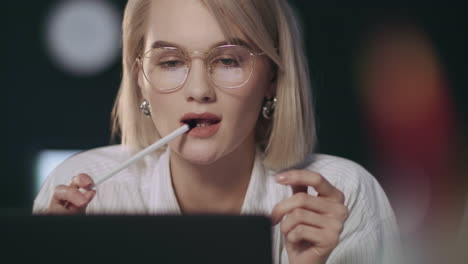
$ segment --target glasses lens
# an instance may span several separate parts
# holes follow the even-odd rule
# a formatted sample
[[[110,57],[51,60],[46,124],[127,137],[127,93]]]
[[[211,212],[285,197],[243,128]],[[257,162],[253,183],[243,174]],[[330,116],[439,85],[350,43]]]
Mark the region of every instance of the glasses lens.
[[[186,78],[188,73],[189,67],[186,57],[181,51],[175,48],[157,48],[150,51],[145,55],[143,65],[143,71],[146,78],[153,87],[162,91],[172,90],[182,85]]]
[[[227,88],[235,88],[240,86],[249,80],[252,70],[254,61],[249,50],[242,46],[222,46],[212,50],[208,56],[208,65],[210,78],[215,84]]]

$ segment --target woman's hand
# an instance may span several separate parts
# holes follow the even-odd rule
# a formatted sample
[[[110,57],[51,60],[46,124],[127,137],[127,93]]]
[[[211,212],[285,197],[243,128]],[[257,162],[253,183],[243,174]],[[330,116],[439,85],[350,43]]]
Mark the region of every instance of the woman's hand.
[[[86,189],[92,186],[93,182],[92,178],[87,174],[82,173],[72,178],[71,184],[67,186],[65,185],[60,185],[56,187],[50,204],[47,213],[50,214],[77,214],[84,213],[87,206],[94,196],[96,192],[95,190],[87,190],[83,193],[78,189]]]
[[[276,175],[276,179],[278,183],[291,186],[293,190],[293,196],[277,204],[272,212],[272,221],[274,225],[282,221],[280,229],[285,239],[285,246],[291,264],[306,263],[325,263],[333,249],[337,246],[344,223],[348,216],[348,210],[344,204],[345,199],[344,194],[333,186],[320,174],[304,170],[293,170]],[[307,189],[309,185],[317,191],[318,196],[314,196],[307,194]]]

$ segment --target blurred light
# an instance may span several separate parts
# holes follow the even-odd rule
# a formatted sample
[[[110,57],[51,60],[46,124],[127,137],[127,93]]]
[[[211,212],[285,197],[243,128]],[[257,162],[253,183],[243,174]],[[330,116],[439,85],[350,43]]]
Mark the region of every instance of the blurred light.
[[[361,45],[357,63],[358,85],[370,143],[373,149],[373,157],[376,162],[376,172],[380,175],[390,200],[394,208],[401,231],[403,248],[412,261],[404,263],[449,263],[444,260],[439,261],[439,256],[449,256],[445,250],[452,247],[454,239],[459,232],[459,223],[463,210],[460,206],[465,198],[461,192],[462,178],[458,166],[459,141],[458,124],[455,115],[455,107],[445,70],[432,40],[420,26],[404,20],[400,21],[396,20],[381,24],[368,34]]]
[[[47,17],[45,25],[45,37],[47,48],[52,60],[57,66],[63,70],[78,76],[87,76],[96,74],[104,70],[112,65],[118,57],[120,53],[120,13],[118,9],[107,1],[101,0],[70,0],[59,2],[50,12]]]
[[[34,178],[35,183],[34,192],[34,196],[38,193],[43,183],[46,178],[58,165],[71,156],[79,152],[79,150],[42,150],[37,156],[35,163]]]
[[[395,22],[397,23],[382,25],[368,36],[368,41],[364,44],[360,64],[359,86],[371,141],[378,164],[378,173],[383,175],[402,230],[404,235],[430,228],[440,229],[441,221],[449,221],[446,215],[432,213],[450,209],[452,202],[450,197],[455,196],[452,187],[457,182],[453,170],[456,157],[456,122],[454,116],[454,107],[444,71],[431,39],[416,24]]]

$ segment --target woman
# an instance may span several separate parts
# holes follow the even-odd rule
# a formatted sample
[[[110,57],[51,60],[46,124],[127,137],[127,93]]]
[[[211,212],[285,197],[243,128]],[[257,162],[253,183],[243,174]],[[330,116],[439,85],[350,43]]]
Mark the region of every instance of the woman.
[[[269,214],[275,227],[273,237],[274,257],[276,263],[380,263],[389,253],[397,231],[393,212],[382,189],[370,174],[353,162],[332,156],[311,154],[315,139],[308,74],[297,23],[287,2],[281,0],[241,1],[129,0],[125,11],[123,25],[123,78],[114,110],[114,130],[121,133],[122,145],[95,149],[76,155],[59,166],[49,177],[35,201],[34,213],[100,213],[189,214],[194,213]],[[91,186],[93,178],[115,167],[134,153],[174,130],[186,121],[196,121],[197,127],[169,143],[167,149],[148,156],[141,162],[102,184],[98,188],[81,193],[77,189]]]

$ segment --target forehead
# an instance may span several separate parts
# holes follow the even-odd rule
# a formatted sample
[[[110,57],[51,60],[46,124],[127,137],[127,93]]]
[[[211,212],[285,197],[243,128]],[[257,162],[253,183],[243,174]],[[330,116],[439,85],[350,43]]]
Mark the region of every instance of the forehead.
[[[174,43],[183,48],[189,50],[205,51],[215,43],[223,42],[225,38],[222,30],[214,16],[210,12],[206,6],[199,0],[160,0],[156,1],[152,1],[151,8],[149,14],[146,35],[145,49],[150,48],[153,42],[162,41]],[[240,30],[236,30],[238,33],[235,37],[242,39],[247,42]]]

